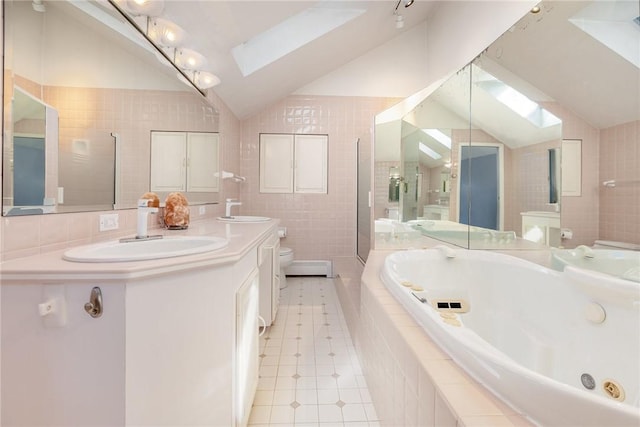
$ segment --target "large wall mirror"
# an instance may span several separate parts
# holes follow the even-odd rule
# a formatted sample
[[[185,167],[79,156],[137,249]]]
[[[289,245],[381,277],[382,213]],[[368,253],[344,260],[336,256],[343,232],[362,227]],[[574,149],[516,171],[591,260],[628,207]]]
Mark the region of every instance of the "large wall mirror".
[[[591,245],[598,239],[640,243],[639,147],[640,107],[640,13],[637,1],[544,1],[536,12],[529,13],[484,51],[481,55],[427,96],[421,104],[399,121],[376,124],[375,169],[375,219],[383,228],[388,211],[398,210],[401,223],[432,237],[463,247],[475,249],[574,247],[581,244]],[[387,191],[389,166],[400,166],[404,187],[398,204],[382,199],[382,190]],[[561,226],[573,229],[571,240],[563,239],[561,233]],[[603,185],[606,180],[616,181],[615,187]],[[624,209],[606,208],[611,204],[620,204]]]
[[[219,114],[196,89],[179,80],[176,69],[107,1],[55,1],[37,5],[29,1],[3,1],[5,29],[3,170],[2,191],[3,215],[16,215],[134,208],[139,196],[150,190],[151,160],[151,131],[218,133]],[[191,204],[213,203],[218,201],[218,193],[213,191],[187,192],[185,187],[185,193]],[[218,171],[217,151],[211,160],[211,171]]]

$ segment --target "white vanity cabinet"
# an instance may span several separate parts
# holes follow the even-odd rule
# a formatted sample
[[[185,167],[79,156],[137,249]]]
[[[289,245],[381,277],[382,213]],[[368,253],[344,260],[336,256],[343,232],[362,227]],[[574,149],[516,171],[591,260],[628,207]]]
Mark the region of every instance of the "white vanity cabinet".
[[[521,212],[522,222],[522,237],[527,240],[554,247],[559,247],[561,242],[560,213],[556,212],[536,211]]]
[[[72,263],[61,265],[65,270],[52,275],[51,265],[61,266],[60,256],[48,258],[40,264],[25,260],[16,267],[8,263],[2,265],[2,332],[1,415],[2,425],[21,426],[45,425],[68,426],[243,426],[247,424],[258,382],[258,319],[260,282],[258,248],[275,237],[275,222],[255,233],[237,234],[247,237],[244,245],[235,246],[223,261],[204,256],[180,257],[176,260],[145,261],[127,270],[120,262],[114,267]],[[95,286],[102,290],[103,314],[92,318],[84,308]]]

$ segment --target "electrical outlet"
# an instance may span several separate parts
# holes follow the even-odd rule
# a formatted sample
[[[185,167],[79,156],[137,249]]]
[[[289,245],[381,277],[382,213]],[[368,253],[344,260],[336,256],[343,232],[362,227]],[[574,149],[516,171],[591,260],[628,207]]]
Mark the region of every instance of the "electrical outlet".
[[[99,225],[100,231],[118,230],[119,226],[118,219],[118,214],[100,214]]]
[[[204,215],[206,213],[206,209],[205,206],[200,206],[199,209],[199,215]]]

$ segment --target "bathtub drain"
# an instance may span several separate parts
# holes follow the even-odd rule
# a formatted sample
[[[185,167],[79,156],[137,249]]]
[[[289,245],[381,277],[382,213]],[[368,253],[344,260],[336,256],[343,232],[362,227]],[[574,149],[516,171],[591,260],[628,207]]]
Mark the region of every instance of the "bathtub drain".
[[[590,374],[586,373],[585,373],[581,375],[581,381],[584,387],[590,390],[592,390],[596,387],[596,383],[594,379]]]

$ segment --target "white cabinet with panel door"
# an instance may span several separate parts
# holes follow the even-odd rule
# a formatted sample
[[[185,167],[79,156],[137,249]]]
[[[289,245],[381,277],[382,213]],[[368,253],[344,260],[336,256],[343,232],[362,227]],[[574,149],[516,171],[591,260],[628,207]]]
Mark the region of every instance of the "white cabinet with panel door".
[[[316,193],[327,194],[328,135],[273,134],[260,134],[260,193]]]
[[[218,133],[198,132],[151,131],[151,191],[160,192],[184,191],[191,192],[219,192],[219,180],[216,174],[218,170],[218,152],[219,138]]]

